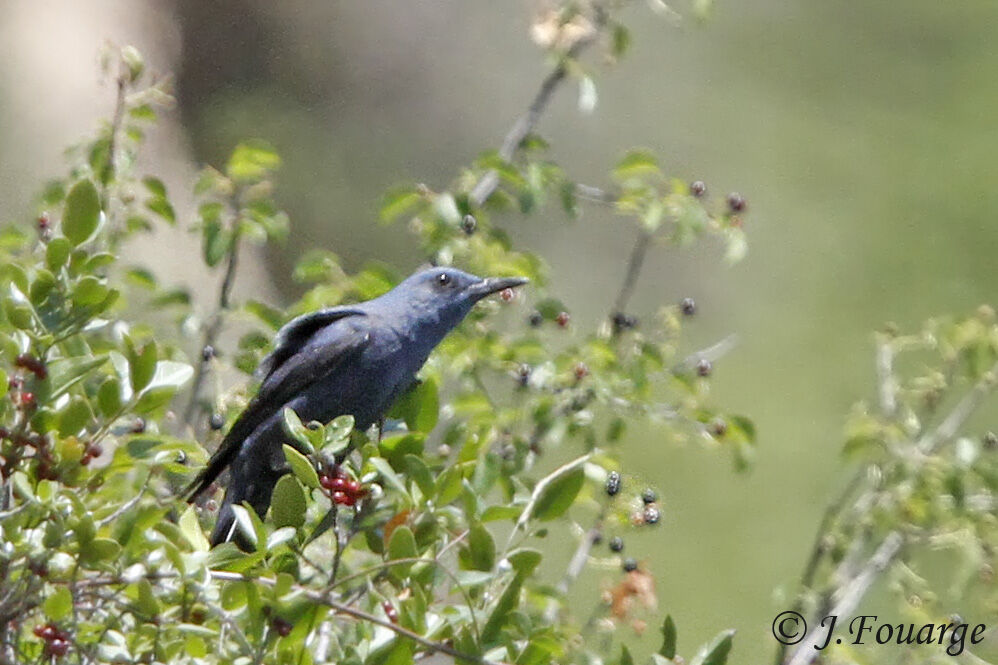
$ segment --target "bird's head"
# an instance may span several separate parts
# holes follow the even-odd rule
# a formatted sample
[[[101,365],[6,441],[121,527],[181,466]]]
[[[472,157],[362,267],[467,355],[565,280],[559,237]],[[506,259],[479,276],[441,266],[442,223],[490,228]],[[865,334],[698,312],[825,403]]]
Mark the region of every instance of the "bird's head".
[[[425,316],[435,319],[448,329],[457,325],[468,313],[475,303],[489,295],[506,289],[523,285],[530,280],[519,277],[497,278],[482,278],[451,267],[434,267],[418,271],[403,281],[389,295],[395,300],[405,302],[406,308],[420,316]]]

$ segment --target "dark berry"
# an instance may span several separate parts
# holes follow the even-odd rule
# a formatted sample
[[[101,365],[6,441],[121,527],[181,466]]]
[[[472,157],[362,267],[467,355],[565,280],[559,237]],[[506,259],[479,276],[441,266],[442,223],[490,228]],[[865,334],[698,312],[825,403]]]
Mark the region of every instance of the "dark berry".
[[[994,432],[988,431],[983,438],[983,442],[986,449],[993,450],[998,449],[998,436]]]
[[[29,354],[20,354],[15,361],[15,365],[31,372],[40,380],[44,380],[47,376],[47,370],[44,363],[40,360]]]
[[[564,328],[568,326],[570,322],[570,316],[567,312],[561,311],[556,317],[556,322],[560,327]]]
[[[618,536],[611,539],[609,543],[609,548],[611,551],[619,553],[624,549],[624,542],[622,538]]]
[[[87,446],[85,454],[95,458],[99,457],[103,454],[103,450],[102,446],[98,443],[92,443]]]
[[[597,530],[592,532],[590,538],[592,545],[597,545],[601,544],[603,540],[603,533]]]
[[[704,182],[699,180],[691,183],[690,186],[690,191],[692,195],[699,198],[703,196],[706,192],[706,186]]]
[[[658,523],[660,519],[660,510],[654,505],[648,505],[644,508],[643,515],[644,523],[651,525]]]
[[[635,328],[638,324],[636,317],[627,314],[623,312],[616,312],[611,316],[611,321],[615,332],[619,332]]]
[[[633,558],[628,557],[624,561],[622,567],[624,571],[629,573],[637,570],[638,566],[637,561]]]
[[[213,413],[209,420],[209,425],[211,429],[216,431],[222,429],[225,424],[225,418],[219,413]]]
[[[143,418],[139,417],[134,420],[132,424],[131,429],[132,433],[143,433],[146,428],[146,423]]]
[[[616,495],[620,492],[622,484],[622,480],[619,472],[611,471],[607,477],[605,485],[605,491],[611,497]]]
[[[641,499],[645,505],[653,503],[657,501],[657,494],[652,488],[648,488],[643,491]]]
[[[4,427],[0,427],[0,440],[6,439],[10,438],[11,434],[9,430],[8,429]]]
[[[575,378],[580,381],[585,378],[589,375],[589,370],[586,364],[582,362],[580,362],[575,365],[574,372]]]
[[[272,625],[275,631],[282,637],[287,637],[292,630],[293,626],[291,623],[279,617],[272,619]]]
[[[20,390],[23,386],[23,381],[20,377],[16,376],[11,376],[8,380],[8,386],[9,390]]]
[[[719,418],[715,418],[710,425],[710,430],[713,435],[718,438],[722,437],[726,434],[727,430],[727,424],[723,419]]]
[[[477,225],[477,221],[475,217],[470,214],[466,214],[462,220],[461,227],[465,234],[470,236],[475,232]]]
[[[747,203],[744,197],[736,192],[733,192],[728,195],[727,201],[729,209],[734,213],[739,213],[744,211],[747,207]]]
[[[79,462],[81,466],[88,466],[92,459],[91,455],[85,454],[84,454],[80,460],[80,462]]]
[[[533,311],[528,318],[528,322],[531,327],[539,327],[543,322],[543,315],[537,311]]]
[[[517,370],[517,380],[520,386],[523,387],[527,386],[531,373],[531,369],[529,365],[525,364],[521,364]]]
[[[215,349],[210,345],[205,345],[202,350],[202,360],[207,363],[215,357]]]
[[[682,313],[687,316],[693,316],[696,312],[696,304],[693,298],[687,297],[682,300],[680,305]]]
[[[696,370],[698,375],[702,377],[706,377],[710,375],[712,371],[712,363],[708,359],[702,358],[696,364]]]

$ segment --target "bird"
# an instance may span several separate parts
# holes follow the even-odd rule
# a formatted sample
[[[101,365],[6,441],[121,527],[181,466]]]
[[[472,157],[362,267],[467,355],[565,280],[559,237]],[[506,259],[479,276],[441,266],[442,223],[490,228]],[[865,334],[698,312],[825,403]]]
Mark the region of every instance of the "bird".
[[[211,538],[212,546],[232,540],[245,550],[250,547],[237,530],[233,506],[247,502],[260,517],[266,515],[277,480],[287,472],[282,444],[293,444],[283,428],[285,407],[293,409],[302,421],[329,422],[341,415],[352,415],[357,430],[363,431],[380,421],[396,400],[416,382],[416,375],[436,346],[463,320],[477,302],[491,294],[523,285],[530,281],[523,277],[482,278],[451,267],[434,267],[416,271],[384,295],[360,303],[324,308],[295,318],[277,332],[273,350],[261,360],[256,373],[262,379],[257,393],[238,417],[207,464],[184,491],[188,502],[193,502],[229,467],[230,479]]]

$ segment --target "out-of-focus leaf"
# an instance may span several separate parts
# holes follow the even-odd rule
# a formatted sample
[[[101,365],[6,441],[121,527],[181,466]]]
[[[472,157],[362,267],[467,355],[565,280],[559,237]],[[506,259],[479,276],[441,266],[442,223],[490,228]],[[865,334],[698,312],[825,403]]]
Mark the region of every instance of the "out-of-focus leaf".
[[[72,187],[67,195],[65,208],[62,220],[62,231],[66,238],[75,246],[82,244],[92,237],[98,229],[101,211],[98,191],[91,180],[80,180]]]

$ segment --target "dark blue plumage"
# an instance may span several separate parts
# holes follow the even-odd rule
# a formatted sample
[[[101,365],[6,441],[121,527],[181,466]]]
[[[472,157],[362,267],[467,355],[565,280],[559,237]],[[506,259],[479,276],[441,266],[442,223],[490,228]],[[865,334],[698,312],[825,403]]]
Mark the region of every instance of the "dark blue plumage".
[[[279,330],[273,351],[262,361],[257,373],[263,377],[259,392],[234,424],[209,463],[188,489],[191,501],[231,465],[231,478],[212,538],[213,545],[232,538],[234,517],[231,505],[247,502],[262,516],[267,510],[275,483],[286,470],[282,446],[288,439],[283,430],[283,408],[292,407],[304,421],[327,422],[340,415],[352,415],[359,430],[378,422],[402,392],[409,387],[432,350],[468,314],[475,303],[492,293],[527,282],[521,278],[480,278],[452,268],[433,268],[416,272],[385,295],[354,305],[324,309],[295,319]]]

